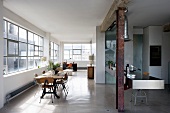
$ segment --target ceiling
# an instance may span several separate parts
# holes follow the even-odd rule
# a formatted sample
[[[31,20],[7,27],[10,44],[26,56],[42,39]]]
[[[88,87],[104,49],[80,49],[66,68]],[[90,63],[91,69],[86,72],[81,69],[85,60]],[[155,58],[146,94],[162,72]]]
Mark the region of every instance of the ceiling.
[[[50,35],[62,41],[90,41],[95,35],[96,26],[102,25],[101,24],[105,17],[113,2],[113,0],[4,0],[4,6],[10,10],[23,18],[41,29],[52,34]]]
[[[79,41],[83,42],[84,41],[90,41],[95,35],[95,26],[100,26],[105,17],[113,2],[113,0],[4,0],[4,6],[15,13],[36,26],[45,31],[51,33],[51,37],[52,36],[62,41],[72,42]],[[131,1],[128,5],[128,10],[127,17],[128,15],[129,25],[130,25],[138,27],[146,27],[152,25],[162,25],[167,23],[170,22],[170,10],[169,3],[170,5],[170,0],[131,0]]]

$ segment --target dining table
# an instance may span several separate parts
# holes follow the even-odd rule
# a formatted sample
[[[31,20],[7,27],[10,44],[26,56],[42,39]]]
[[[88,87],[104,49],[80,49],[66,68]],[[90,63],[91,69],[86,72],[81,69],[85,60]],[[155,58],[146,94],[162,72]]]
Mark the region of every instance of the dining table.
[[[64,77],[66,76],[57,74],[55,75],[51,73],[46,73],[39,76],[33,78],[37,80],[43,78],[45,78],[52,77],[54,80],[53,84],[54,88],[52,92],[47,92],[45,87],[44,89],[43,87],[43,92],[41,98],[43,98],[45,94],[49,93],[53,93],[55,96],[55,98],[56,96],[59,100],[60,96],[58,96],[56,90],[57,86],[57,82],[55,81],[60,80],[64,79]]]

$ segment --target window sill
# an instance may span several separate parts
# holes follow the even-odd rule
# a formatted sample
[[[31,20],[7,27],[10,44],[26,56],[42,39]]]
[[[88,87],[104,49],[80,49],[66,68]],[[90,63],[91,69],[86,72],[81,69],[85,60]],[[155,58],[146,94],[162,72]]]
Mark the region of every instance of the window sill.
[[[27,72],[40,69],[43,68],[47,67],[45,66],[43,66],[39,68],[38,67],[36,68],[25,70],[17,72],[12,73],[5,75],[2,76],[7,77],[13,76]]]

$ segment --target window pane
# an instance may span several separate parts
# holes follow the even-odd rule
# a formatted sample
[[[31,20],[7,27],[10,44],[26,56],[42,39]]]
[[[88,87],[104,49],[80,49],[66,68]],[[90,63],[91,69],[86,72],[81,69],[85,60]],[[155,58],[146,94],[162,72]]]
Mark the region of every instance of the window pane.
[[[39,37],[39,45],[42,46],[43,46],[43,38],[41,37]]]
[[[73,60],[81,60],[81,55],[73,55]]]
[[[4,56],[8,55],[7,54],[7,41],[8,40],[4,39]]]
[[[57,50],[58,50],[58,45],[56,44],[54,44],[54,49]]]
[[[29,45],[28,43],[28,56],[34,56],[34,45]]]
[[[10,41],[8,41],[8,54],[13,55],[18,55],[18,43]]]
[[[19,43],[19,56],[27,56],[27,44],[23,43]]]
[[[35,67],[34,66],[34,58],[32,57],[28,57],[28,69]]]
[[[51,42],[51,49],[54,49],[54,44],[55,43]]]
[[[7,38],[7,24],[6,26],[7,22],[5,21],[3,21],[3,37],[6,38]]]
[[[35,67],[41,66],[40,65],[40,57],[34,57]]]
[[[73,54],[76,55],[74,54],[79,54],[80,55],[81,54],[81,50],[73,50]]]
[[[19,57],[19,70],[25,70],[27,67],[27,57]]]
[[[39,55],[38,51],[39,52],[38,50],[38,46],[35,46],[35,50],[34,55],[37,56]]]
[[[64,44],[64,49],[72,49],[72,44]]]
[[[39,39],[38,35],[34,34],[34,43],[35,45],[39,45],[39,44],[38,37]]]
[[[7,69],[8,71],[7,66],[7,58],[5,56],[3,59],[3,66],[4,64],[3,71],[3,75],[7,74]]]
[[[73,49],[81,49],[81,44],[73,44]]]
[[[34,44],[33,33],[29,32],[28,33],[28,43],[33,44]]]
[[[8,73],[15,72],[13,71],[18,71],[18,57],[8,57]]]
[[[19,27],[19,41],[27,42],[27,34],[26,30]]]
[[[53,51],[52,49],[51,52],[51,56],[54,56]]]
[[[18,27],[16,25],[9,23],[8,24],[8,37],[9,39],[18,40]]]
[[[43,47],[39,47],[39,50],[42,51],[43,51]]]
[[[43,56],[43,52],[39,51],[39,56]]]
[[[82,44],[82,49],[89,49],[90,51],[90,44]]]
[[[58,51],[56,49],[54,52],[54,56],[57,57],[58,55]]]

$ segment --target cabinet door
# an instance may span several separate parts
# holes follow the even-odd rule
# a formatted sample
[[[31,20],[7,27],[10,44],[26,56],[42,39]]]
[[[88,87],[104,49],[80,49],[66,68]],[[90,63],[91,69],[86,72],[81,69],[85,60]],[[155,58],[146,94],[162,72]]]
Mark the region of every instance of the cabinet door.
[[[93,79],[94,77],[94,67],[88,67],[88,77],[89,79]]]

